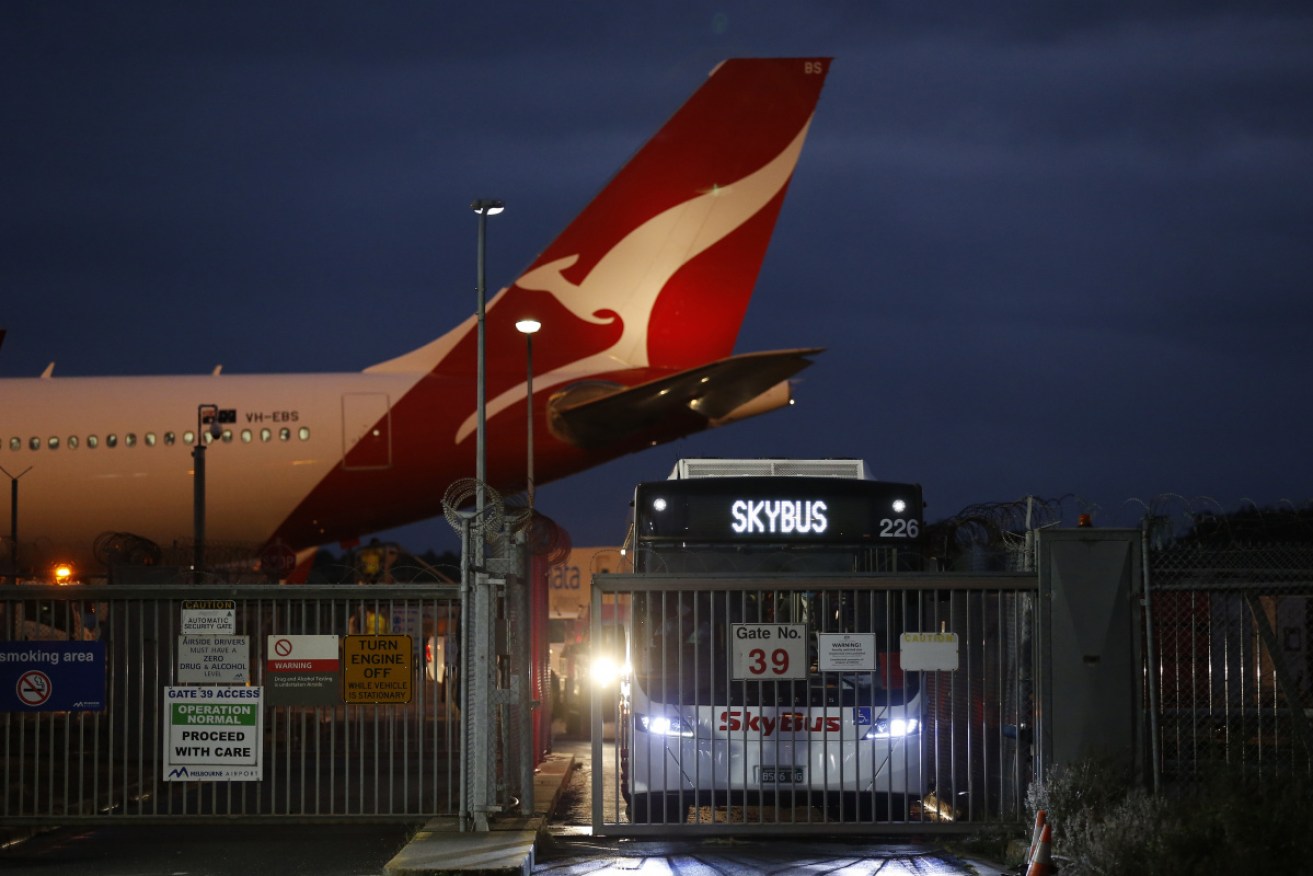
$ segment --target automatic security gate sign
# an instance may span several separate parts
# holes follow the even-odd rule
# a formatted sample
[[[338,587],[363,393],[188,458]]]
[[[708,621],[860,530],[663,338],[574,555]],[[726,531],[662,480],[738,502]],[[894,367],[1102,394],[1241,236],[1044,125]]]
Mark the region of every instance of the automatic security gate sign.
[[[807,642],[807,626],[803,624],[733,624],[731,628],[732,678],[736,680],[806,680],[808,675]]]

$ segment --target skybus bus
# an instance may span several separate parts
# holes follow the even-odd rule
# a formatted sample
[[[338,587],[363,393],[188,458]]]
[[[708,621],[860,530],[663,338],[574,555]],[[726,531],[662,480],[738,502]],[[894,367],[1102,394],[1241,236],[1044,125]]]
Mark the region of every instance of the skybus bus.
[[[924,789],[920,739],[922,697],[916,672],[904,675],[898,662],[900,633],[919,630],[919,607],[906,592],[878,587],[878,574],[918,569],[923,506],[920,486],[864,479],[865,464],[853,459],[847,476],[816,476],[806,462],[792,461],[784,477],[775,465],[767,475],[691,477],[683,461],[670,480],[637,485],[630,545],[636,585],[628,595],[630,675],[618,708],[621,789],[631,824],[685,822],[689,806],[753,805],[782,811],[799,806],[822,807],[824,823],[896,818]]]

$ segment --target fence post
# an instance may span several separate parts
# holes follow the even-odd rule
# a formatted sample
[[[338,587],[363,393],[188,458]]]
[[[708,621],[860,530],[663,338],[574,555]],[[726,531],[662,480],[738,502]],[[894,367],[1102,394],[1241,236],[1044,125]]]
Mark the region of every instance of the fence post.
[[[1146,516],[1141,528],[1142,599],[1148,682],[1151,784],[1153,793],[1157,795],[1160,790],[1161,773],[1160,760],[1160,741],[1158,687],[1159,682],[1157,656],[1153,629],[1148,529],[1150,519]]]

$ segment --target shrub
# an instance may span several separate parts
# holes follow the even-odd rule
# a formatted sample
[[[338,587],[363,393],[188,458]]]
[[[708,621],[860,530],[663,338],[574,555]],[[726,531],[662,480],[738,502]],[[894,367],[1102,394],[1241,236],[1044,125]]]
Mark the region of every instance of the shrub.
[[[1043,807],[1053,831],[1054,856],[1065,876],[1122,876],[1126,874],[1153,876],[1194,876],[1198,874],[1247,874],[1255,872],[1297,872],[1308,863],[1309,850],[1302,840],[1313,812],[1313,790],[1288,775],[1222,772],[1207,781],[1154,796],[1130,783],[1123,773],[1103,762],[1086,761],[1053,770],[1046,782],[1033,784],[1026,797],[1032,813]]]

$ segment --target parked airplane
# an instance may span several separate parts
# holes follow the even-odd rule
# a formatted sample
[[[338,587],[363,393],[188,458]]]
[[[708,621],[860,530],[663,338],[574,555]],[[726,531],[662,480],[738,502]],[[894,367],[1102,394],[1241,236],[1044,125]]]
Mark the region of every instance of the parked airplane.
[[[830,58],[726,60],[528,269],[486,306],[486,480],[503,493],[519,492],[526,484],[526,345],[514,323],[529,316],[540,322],[533,361],[535,482],[545,483],[629,453],[788,404],[790,378],[808,365],[817,347],[732,355],[735,339],[823,85]],[[34,568],[57,559],[89,560],[94,539],[104,531],[128,532],[165,546],[190,543],[193,533],[193,442],[210,439],[197,420],[201,404],[225,413],[207,457],[207,536],[210,541],[259,547],[279,542],[296,549],[343,541],[437,515],[447,485],[476,472],[477,318],[473,316],[426,346],[355,373],[141,377],[55,377],[50,367],[40,378],[0,379],[0,466],[21,477],[22,566]]]

